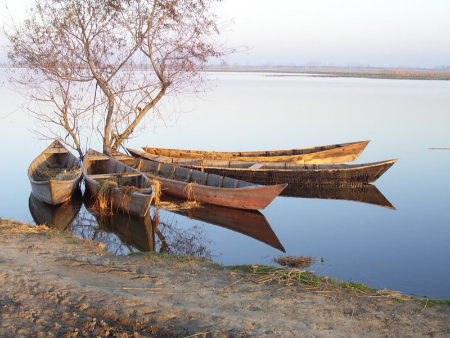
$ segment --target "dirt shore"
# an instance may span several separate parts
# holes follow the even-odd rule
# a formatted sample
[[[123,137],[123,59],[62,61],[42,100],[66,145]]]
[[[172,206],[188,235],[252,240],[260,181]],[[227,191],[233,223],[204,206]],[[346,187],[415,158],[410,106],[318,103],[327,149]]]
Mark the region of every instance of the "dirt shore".
[[[275,281],[262,283],[261,276],[233,272],[209,261],[149,255],[119,257],[109,253],[100,245],[40,226],[36,227],[21,223],[0,219],[0,337],[442,337],[450,335],[450,307],[431,306],[387,292],[367,293],[323,286],[288,285]]]

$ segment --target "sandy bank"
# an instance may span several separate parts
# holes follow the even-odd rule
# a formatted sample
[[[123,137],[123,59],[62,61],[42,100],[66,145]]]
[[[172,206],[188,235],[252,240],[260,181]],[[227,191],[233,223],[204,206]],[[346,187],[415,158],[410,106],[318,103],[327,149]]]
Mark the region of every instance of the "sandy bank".
[[[0,219],[0,337],[275,337],[442,337],[450,335],[450,308],[439,306],[429,307],[411,300],[400,302],[391,294],[367,294],[355,291],[351,292],[338,288],[300,286],[274,282],[262,285],[260,276],[233,273],[211,262],[173,257],[165,258],[146,255],[119,257],[112,255],[99,245],[48,229]]]

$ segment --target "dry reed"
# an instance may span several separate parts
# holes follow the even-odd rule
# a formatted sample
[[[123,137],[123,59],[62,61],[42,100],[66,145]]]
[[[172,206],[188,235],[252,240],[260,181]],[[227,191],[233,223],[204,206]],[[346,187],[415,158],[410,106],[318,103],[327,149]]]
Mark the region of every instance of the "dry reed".
[[[81,167],[74,167],[69,169],[44,167],[40,166],[40,167],[36,168],[32,174],[32,178],[36,181],[45,181],[50,180],[67,181],[72,180],[78,177],[81,173]]]
[[[274,262],[286,267],[297,268],[305,268],[311,266],[314,262],[315,264],[315,260],[313,257],[293,256],[288,256],[286,257],[279,257],[274,259]]]
[[[283,283],[289,286],[294,285],[307,284],[311,284],[316,285],[318,281],[312,281],[309,277],[309,273],[298,269],[274,269],[269,273],[257,279],[257,283],[262,285],[271,283],[275,282],[279,284]]]
[[[161,182],[157,180],[151,180],[151,185],[155,191],[155,198],[154,196],[155,205],[159,205],[160,203],[160,198],[162,194]]]
[[[108,214],[112,212],[112,201],[114,189],[119,187],[118,180],[108,179],[106,180],[101,180],[99,183],[99,187],[100,187],[98,191],[96,200],[94,204],[93,209],[100,213],[102,215]]]
[[[158,206],[161,209],[168,211],[174,211],[187,210],[199,207],[201,205],[199,202],[195,201],[186,201],[181,203],[177,203],[165,201],[161,201]]]
[[[195,201],[196,197],[195,199],[194,187],[194,183],[192,182],[185,187],[183,191],[187,194],[187,197],[188,201]]]

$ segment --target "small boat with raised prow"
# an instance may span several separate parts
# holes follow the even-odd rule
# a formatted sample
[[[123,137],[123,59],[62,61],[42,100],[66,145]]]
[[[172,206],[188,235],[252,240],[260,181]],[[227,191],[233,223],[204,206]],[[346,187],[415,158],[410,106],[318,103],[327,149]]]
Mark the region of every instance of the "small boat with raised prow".
[[[190,168],[181,167],[140,158],[136,158],[114,151],[110,151],[111,155],[117,160],[126,164],[138,170],[146,175],[149,179],[159,181],[161,185],[161,190],[162,194],[172,196],[183,199],[233,208],[255,210],[260,210],[264,209],[286,188],[287,184],[271,185],[259,185],[240,180],[227,177],[220,175],[211,174]]]
[[[171,149],[143,147],[144,151],[149,154],[159,156],[166,156],[175,158],[200,159],[229,160],[235,161],[264,163],[265,162],[291,162],[300,163],[329,164],[341,164],[351,162],[357,160],[370,141],[345,143],[303,148],[285,150],[263,151],[225,152]]]
[[[298,164],[294,162],[272,162],[266,163],[234,161],[228,160],[196,159],[198,160],[151,155],[145,152],[128,148],[128,152],[134,157],[158,161],[182,167],[199,170],[204,172],[241,180],[262,185],[291,184],[316,185],[357,184],[370,183],[374,182],[388,170],[391,166],[397,162],[397,159],[385,161],[361,164],[348,164],[332,165],[310,164]]]
[[[28,177],[30,181],[33,195],[41,201],[51,205],[57,205],[67,201],[72,197],[79,188],[79,184],[81,180],[81,163],[78,158],[65,148],[60,141],[55,140],[33,161],[28,169]]]

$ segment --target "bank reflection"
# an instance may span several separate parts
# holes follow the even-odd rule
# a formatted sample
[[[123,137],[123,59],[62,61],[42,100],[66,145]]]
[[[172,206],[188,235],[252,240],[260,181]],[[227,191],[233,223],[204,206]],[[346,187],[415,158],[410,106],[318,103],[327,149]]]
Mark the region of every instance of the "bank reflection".
[[[384,195],[379,191],[377,187],[371,184],[337,185],[315,185],[293,184],[289,184],[282,193],[281,196],[320,199],[346,200],[374,205],[394,210],[397,210]]]
[[[69,229],[76,218],[82,206],[82,195],[80,190],[73,195],[71,199],[58,205],[50,205],[41,201],[31,193],[29,197],[29,209],[34,222],[38,225],[44,224],[50,227],[63,231]]]

